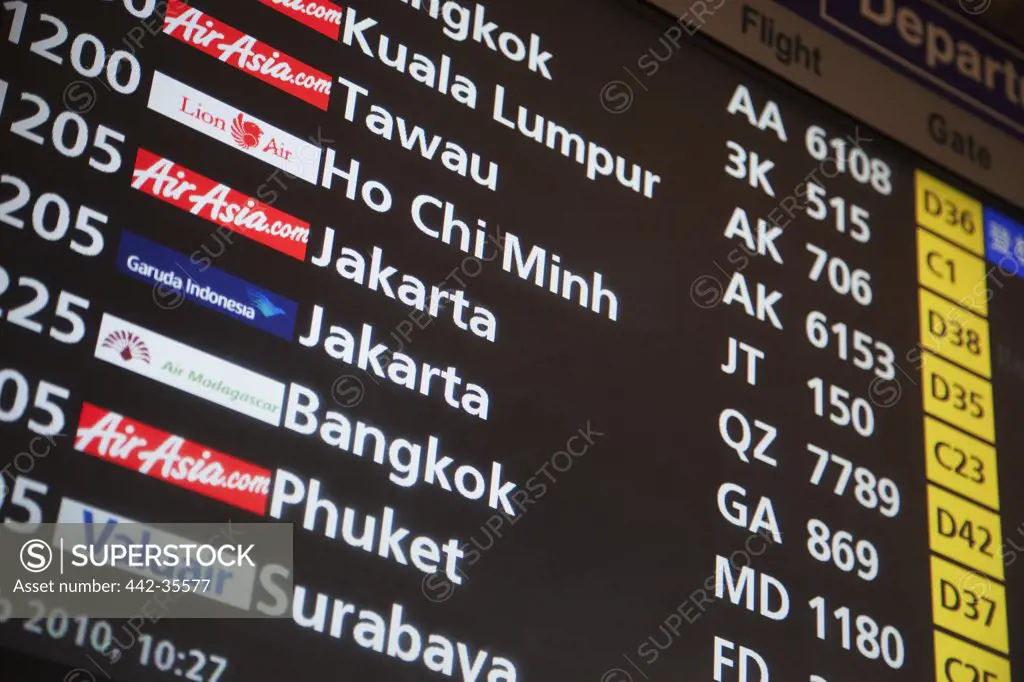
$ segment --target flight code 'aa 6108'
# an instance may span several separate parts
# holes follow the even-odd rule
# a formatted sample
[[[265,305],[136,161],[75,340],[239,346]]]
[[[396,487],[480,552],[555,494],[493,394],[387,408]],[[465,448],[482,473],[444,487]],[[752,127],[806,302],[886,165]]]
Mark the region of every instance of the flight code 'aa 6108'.
[[[846,139],[837,137],[829,139],[828,132],[818,125],[808,127],[805,136],[805,142],[808,153],[816,160],[824,162],[833,162],[838,173],[847,173],[858,183],[869,185],[879,194],[890,195],[893,191],[891,167],[882,160],[870,157],[861,146],[848,144]]]

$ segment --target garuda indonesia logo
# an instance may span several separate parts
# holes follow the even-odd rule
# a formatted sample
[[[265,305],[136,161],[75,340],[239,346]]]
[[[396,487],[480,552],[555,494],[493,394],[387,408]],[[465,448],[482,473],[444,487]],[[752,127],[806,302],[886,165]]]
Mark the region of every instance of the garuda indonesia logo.
[[[250,299],[254,306],[264,317],[269,318],[286,314],[286,311],[275,305],[264,293],[254,290],[249,290],[248,292]]]

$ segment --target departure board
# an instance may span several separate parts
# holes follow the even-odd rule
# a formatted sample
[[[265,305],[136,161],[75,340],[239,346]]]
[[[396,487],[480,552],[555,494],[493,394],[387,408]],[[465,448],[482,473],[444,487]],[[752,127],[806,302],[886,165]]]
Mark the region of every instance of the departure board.
[[[1024,426],[1019,420],[1024,378],[1023,52],[969,21],[981,2],[953,10],[929,0],[646,2],[631,0],[358,0],[342,5],[326,0],[5,0],[0,10],[0,536],[18,537],[48,523],[80,524],[95,542],[159,535],[153,523],[292,524],[294,569],[256,570],[237,618],[190,618],[162,600],[189,575],[125,572],[111,591],[151,590],[154,609],[131,618],[72,609],[69,593],[28,582],[0,587],[0,641],[5,679],[229,682],[320,679],[587,682],[1012,682],[1024,679]],[[237,607],[222,591],[229,573],[201,595]],[[30,599],[32,614],[15,611],[13,597]]]

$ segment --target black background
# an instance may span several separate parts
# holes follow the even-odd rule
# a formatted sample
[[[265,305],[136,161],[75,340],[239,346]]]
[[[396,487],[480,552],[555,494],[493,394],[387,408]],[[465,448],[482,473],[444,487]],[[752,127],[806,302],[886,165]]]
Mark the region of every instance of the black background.
[[[113,50],[137,23],[117,2],[33,2],[20,46],[0,42],[0,63],[11,87],[0,121],[0,170],[111,216],[103,254],[87,259],[26,232],[0,229],[1,265],[92,300],[84,342],[71,348],[9,325],[0,327],[2,364],[72,389],[66,411],[69,433],[85,400],[263,466],[321,479],[330,499],[373,513],[390,504],[412,531],[489,546],[451,599],[438,604],[422,594],[422,574],[297,527],[295,582],[386,615],[393,602],[404,605],[406,622],[513,660],[523,681],[600,680],[610,668],[624,668],[636,680],[712,680],[713,638],[718,635],[759,651],[778,680],[925,680],[934,678],[919,369],[907,357],[918,341],[913,170],[922,167],[990,205],[1014,213],[862,125],[866,151],[891,165],[895,191],[886,198],[842,175],[826,187],[871,211],[873,237],[865,246],[802,216],[778,240],[784,266],[756,256],[738,268],[738,243],[721,236],[736,205],[764,217],[818,165],[803,148],[806,127],[818,123],[835,136],[854,135],[857,123],[698,38],[644,77],[636,59],[658,43],[668,19],[635,3],[527,0],[488,7],[494,21],[522,36],[535,31],[553,54],[553,83],[473,43],[453,43],[434,20],[399,2],[353,2],[351,7],[380,21],[382,32],[426,55],[447,54],[481,91],[475,112],[259,3],[192,3],[295,58],[368,87],[375,102],[500,164],[499,191],[490,192],[343,119],[344,89],[338,84],[326,113],[164,35],[147,35],[137,53],[145,74],[138,92],[127,97],[98,88],[97,104],[85,117],[126,133],[121,170],[111,177],[9,133],[10,122],[23,112],[12,93],[33,91],[59,109],[65,87],[80,76],[28,52],[28,42],[48,34],[36,17],[50,11],[76,32],[91,31]],[[620,299],[616,324],[523,282],[492,263],[466,286],[467,297],[497,313],[499,339],[492,345],[443,320],[414,333],[408,352],[418,359],[454,364],[491,393],[491,417],[485,422],[396,387],[371,384],[353,416],[415,440],[435,433],[448,453],[486,469],[496,459],[521,486],[586,424],[603,434],[500,539],[481,529],[491,510],[423,484],[407,490],[388,483],[386,469],[298,434],[257,422],[91,359],[101,312],[109,312],[277,379],[315,388],[324,400],[347,366],[189,303],[171,312],[154,305],[151,289],[116,270],[117,233],[124,228],[187,254],[212,241],[213,225],[129,187],[134,150],[140,146],[252,196],[274,170],[146,109],[149,82],[156,69],[301,137],[321,133],[338,152],[338,164],[358,157],[366,175],[390,186],[396,206],[385,216],[301,180],[290,181],[274,206],[312,223],[308,258],[318,253],[325,225],[336,228],[340,242],[366,252],[378,244],[391,264],[428,282],[441,282],[464,254],[416,231],[406,209],[421,192],[454,202],[464,220],[479,218],[561,255],[563,266],[581,274],[599,270]],[[161,621],[151,633],[231,659],[225,680],[344,678],[421,680],[437,674],[282,621]],[[636,651],[649,636],[667,642],[659,627],[713,572],[715,555],[742,550],[748,533],[727,523],[716,510],[716,490],[727,480],[773,500],[784,538],[752,563],[789,588],[791,616],[780,624],[721,602],[679,632],[653,662]],[[49,483],[48,514],[66,495],[143,521],[257,520],[254,516],[74,452],[70,436],[29,475]],[[871,376],[808,344],[802,325],[813,309],[888,342],[900,361],[901,400],[876,412],[876,434],[868,440],[813,416],[807,380],[818,375],[866,398]],[[239,237],[214,265],[300,303],[300,330],[317,302],[349,330],[365,322],[387,331],[407,317],[408,309],[337,276]],[[495,83],[506,86],[506,108],[522,104],[663,176],[652,201],[606,180],[589,182],[582,167],[490,120]],[[1024,520],[1024,504],[1015,490],[1024,473],[1015,411],[1021,378],[996,364],[997,346],[1017,349],[1024,282],[1006,279],[990,304],[1003,532],[1010,539]],[[907,662],[899,672],[815,637],[809,600],[818,595],[901,630]],[[891,520],[808,482],[814,463],[807,441],[840,453],[901,485],[902,511]],[[705,274],[727,284],[720,267],[782,291],[783,332],[748,317],[736,306],[701,307],[691,300],[691,285]],[[882,556],[881,576],[870,584],[810,558],[805,547],[809,517],[873,541]],[[741,462],[718,438],[718,414],[728,406],[779,427],[778,470]],[[871,272],[875,297],[866,309],[809,279],[808,240]],[[727,139],[774,160],[774,199],[725,174]],[[727,114],[726,105],[741,82],[759,105],[771,97],[783,112],[789,143]],[[769,353],[756,388],[718,371],[731,335]],[[82,649],[27,633],[13,620],[0,629],[8,644],[88,668]],[[598,95],[609,80],[628,80],[624,66],[644,80],[628,113],[611,115]],[[1011,642],[1020,641],[1024,613],[1020,561],[1007,568]],[[133,665],[130,651],[109,673],[123,680],[170,679],[170,675]],[[31,437],[21,424],[2,427],[3,453],[19,453]],[[1018,680],[1024,665],[1019,649],[1012,664]]]

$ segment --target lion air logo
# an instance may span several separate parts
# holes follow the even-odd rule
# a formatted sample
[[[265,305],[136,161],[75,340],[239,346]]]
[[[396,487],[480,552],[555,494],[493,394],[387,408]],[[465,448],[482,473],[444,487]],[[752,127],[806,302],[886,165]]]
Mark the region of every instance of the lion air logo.
[[[262,129],[255,123],[251,121],[246,121],[243,114],[239,113],[233,122],[231,130],[232,135],[236,144],[243,149],[252,149],[258,145],[263,134]]]
[[[124,331],[117,331],[108,335],[101,344],[103,348],[109,348],[117,352],[122,359],[127,362],[134,360],[140,360],[148,364],[150,363],[150,354],[148,348],[141,338],[132,333]]]
[[[323,152],[321,148],[238,108],[159,72],[154,72],[148,105],[150,109],[234,149],[315,185],[319,184],[319,165]]]

